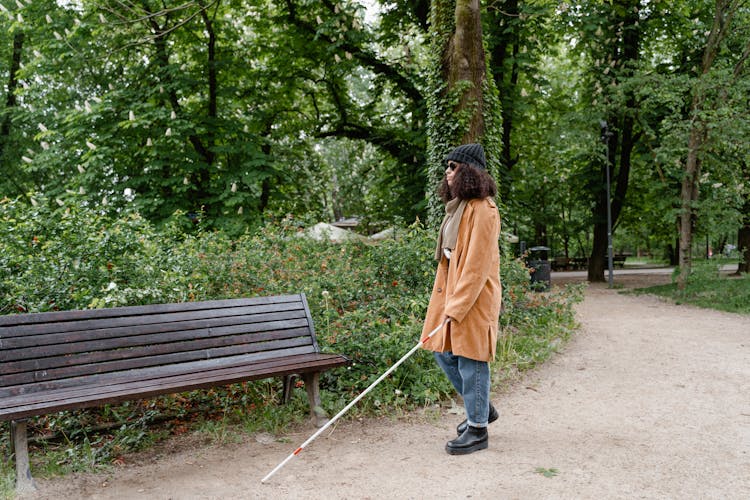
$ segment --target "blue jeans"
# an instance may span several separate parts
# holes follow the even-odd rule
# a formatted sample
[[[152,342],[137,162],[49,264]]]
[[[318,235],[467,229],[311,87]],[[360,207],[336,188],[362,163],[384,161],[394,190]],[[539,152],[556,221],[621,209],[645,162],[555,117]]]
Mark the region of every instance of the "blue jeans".
[[[486,427],[488,423],[490,397],[490,376],[489,363],[455,355],[449,352],[434,352],[435,359],[459,394],[462,396],[466,412],[468,425],[475,427]]]

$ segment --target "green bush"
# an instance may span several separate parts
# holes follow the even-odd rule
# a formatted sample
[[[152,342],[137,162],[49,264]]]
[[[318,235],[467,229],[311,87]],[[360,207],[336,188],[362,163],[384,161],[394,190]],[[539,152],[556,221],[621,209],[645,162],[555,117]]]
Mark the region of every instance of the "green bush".
[[[434,275],[434,233],[418,224],[399,229],[395,238],[379,242],[354,240],[338,244],[304,237],[303,226],[291,217],[235,239],[219,232],[185,231],[180,213],[164,227],[156,228],[134,212],[112,219],[87,206],[53,207],[42,200],[34,207],[20,201],[0,200],[0,311],[5,314],[269,295],[304,292],[307,297],[322,350],[346,354],[354,361],[350,367],[325,373],[321,378],[323,406],[331,414],[340,410],[418,342]],[[32,433],[49,436],[47,461],[61,471],[79,468],[74,464],[108,464],[127,451],[147,445],[163,434],[183,432],[195,424],[216,428],[211,422],[238,423],[246,429],[280,430],[291,421],[302,421],[306,417],[304,389],[296,388],[291,405],[279,406],[280,380],[270,379],[226,387],[41,417],[31,420]],[[499,374],[529,367],[545,359],[574,328],[572,304],[581,297],[575,289],[540,294],[529,290],[529,272],[520,260],[505,257],[501,268],[505,302],[501,323],[504,333],[495,365]],[[354,409],[351,414],[391,413],[432,404],[452,396],[451,386],[428,352],[419,350]],[[4,432],[2,446],[7,448],[8,434]]]
[[[180,251],[186,242],[177,240],[176,231],[168,227],[160,232],[136,213],[128,213],[117,219],[108,218],[90,207],[72,205],[62,209],[52,209],[47,202],[29,207],[20,202],[4,200],[0,204],[0,313],[29,312],[107,307],[126,305],[190,300],[192,291],[189,287],[191,275],[185,272],[193,267],[193,256]]]

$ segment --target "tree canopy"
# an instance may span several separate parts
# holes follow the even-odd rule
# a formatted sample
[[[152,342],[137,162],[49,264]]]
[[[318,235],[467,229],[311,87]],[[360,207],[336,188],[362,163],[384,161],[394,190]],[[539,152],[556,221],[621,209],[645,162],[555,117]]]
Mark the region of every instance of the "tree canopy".
[[[447,149],[465,140],[483,142],[500,187],[504,228],[530,244],[551,246],[554,256],[589,258],[589,280],[602,280],[607,249],[606,208],[612,208],[615,252],[645,253],[678,262],[678,253],[700,253],[697,242],[708,242],[718,253],[728,243],[747,248],[750,197],[748,97],[750,93],[750,6],[742,0],[655,2],[631,0],[551,2],[547,0],[375,2],[286,0],[282,2],[221,0],[162,1],[0,0],[0,80],[3,84],[0,114],[0,196],[36,203],[46,199],[63,211],[69,199],[81,200],[107,213],[133,209],[157,224],[180,212],[186,220],[239,233],[270,218],[292,214],[301,220],[334,220],[355,215],[371,230],[418,218],[433,222],[439,209],[434,193]],[[477,79],[461,65],[471,52],[485,58],[470,65]],[[481,53],[466,35],[468,25],[480,35]],[[679,245],[680,227],[694,237]],[[611,198],[606,197],[606,173],[611,177]]]

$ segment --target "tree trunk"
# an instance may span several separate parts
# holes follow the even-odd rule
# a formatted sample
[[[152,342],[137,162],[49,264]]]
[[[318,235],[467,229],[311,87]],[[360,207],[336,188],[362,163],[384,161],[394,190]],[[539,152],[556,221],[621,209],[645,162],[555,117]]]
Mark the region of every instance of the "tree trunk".
[[[737,274],[746,273],[750,273],[750,220],[746,220],[745,224],[738,230],[738,247],[741,253],[741,260],[738,265]]]
[[[741,257],[737,270],[737,274],[750,272],[750,196],[745,201],[743,208],[743,225],[738,231],[738,247]]]
[[[634,123],[632,118],[627,116],[622,120],[621,143],[619,147],[618,166],[616,178],[610,171],[610,180],[612,184],[610,204],[612,231],[622,211],[629,183],[632,151],[635,144],[635,138],[633,133]],[[592,250],[592,254],[589,260],[588,281],[604,281],[604,270],[608,268],[608,256],[609,238],[607,224],[606,188],[604,188],[595,209],[595,223]],[[609,143],[608,158],[614,158],[617,153],[618,141],[614,140]],[[627,109],[633,109],[636,105],[633,97],[627,100]],[[602,182],[606,184],[606,170],[602,174]]]
[[[4,153],[4,149],[10,135],[11,116],[7,111],[16,106],[17,101],[15,92],[18,86],[17,72],[20,68],[22,51],[25,35],[21,32],[14,33],[11,57],[8,73],[8,81],[5,108],[6,112],[0,125],[0,156]]]
[[[206,146],[203,139],[197,133],[190,133],[187,138],[204,164],[197,169],[192,180],[193,187],[189,202],[193,206],[185,207],[190,211],[199,210],[210,215],[215,215],[214,204],[208,201],[210,197],[210,169],[215,160],[215,155],[210,146]],[[149,15],[146,22],[153,34],[153,41],[156,54],[156,64],[161,71],[163,80],[169,83],[168,103],[172,111],[179,117],[182,113],[182,108],[172,80],[170,68],[169,37],[174,28],[169,26],[168,16],[164,25],[160,25],[153,9],[144,0],[143,5],[144,9]],[[208,47],[209,56],[207,61],[209,86],[209,95],[208,112],[216,114],[216,82],[215,47],[216,39],[210,20],[206,16],[206,29],[209,36]],[[200,7],[200,15],[206,15],[205,7]],[[214,124],[209,124],[208,129],[212,130]],[[209,138],[213,137],[209,131]]]
[[[25,36],[23,32],[16,32],[13,37],[13,44],[11,58],[8,73],[8,81],[5,108],[2,121],[0,124],[0,159],[4,159],[6,153],[11,140],[11,109],[17,106],[16,91],[18,84],[17,74],[20,68],[22,52]],[[19,195],[27,195],[26,190],[20,181],[16,177],[13,172],[9,172],[9,167],[4,168],[6,177],[14,187]],[[9,160],[8,164],[13,164]]]
[[[608,268],[608,254],[609,238],[607,224],[608,203],[611,214],[611,223],[613,231],[622,210],[628,187],[631,165],[631,154],[637,139],[634,130],[634,121],[631,110],[635,109],[637,104],[632,92],[628,92],[625,105],[607,117],[607,129],[605,130],[606,160],[600,171],[600,179],[592,215],[594,223],[592,250],[588,265],[587,280],[593,282],[605,282],[604,270]],[[627,8],[620,9],[615,6],[612,26],[622,26],[622,33],[613,37],[616,41],[612,44],[610,57],[615,68],[622,68],[623,76],[612,81],[616,83],[623,78],[630,76],[629,66],[639,58],[640,34],[638,14],[634,8],[637,4],[625,2]],[[606,168],[610,168],[611,200],[606,197]],[[623,11],[625,15],[617,15]],[[603,87],[609,86],[607,81]]]
[[[606,222],[604,223],[596,223],[594,227],[592,247],[592,252],[588,262],[587,277],[588,281],[593,282],[601,282],[605,281],[604,275],[608,267],[606,258],[608,245],[607,230]]]
[[[484,134],[483,97],[483,88],[486,75],[485,55],[482,40],[482,31],[479,0],[457,0],[455,8],[455,32],[446,50],[444,72],[449,89],[454,88],[460,81],[466,81],[472,84],[463,92],[455,110],[456,114],[470,110],[469,122],[462,138],[462,143],[477,142]]]
[[[692,263],[692,238],[696,219],[695,204],[699,197],[698,181],[700,174],[700,163],[698,154],[704,142],[706,134],[702,124],[694,123],[691,127],[689,139],[688,154],[681,189],[680,202],[679,261],[680,270],[677,280],[677,285],[680,290],[685,288],[691,271]],[[694,99],[693,110],[698,111],[702,105],[702,102],[697,104]]]
[[[670,266],[675,266],[675,267],[679,265],[679,218],[676,224],[678,236],[675,239],[674,244],[669,244],[667,247],[667,258]]]
[[[269,177],[265,177],[261,183],[261,192],[258,210],[260,214],[264,213],[269,204],[272,186],[271,180]],[[270,162],[271,154],[271,141],[264,141],[261,147],[263,153],[266,160]],[[272,131],[273,125],[273,120],[267,120],[264,130],[264,137],[269,137]]]
[[[207,111],[207,125],[204,140],[198,139],[204,151],[203,155],[206,162],[205,167],[200,170],[199,181],[196,187],[198,199],[203,200],[204,205],[211,196],[211,172],[217,159],[213,149],[215,145],[215,136],[214,131],[216,126],[218,114],[218,87],[216,53],[217,36],[211,19],[208,14],[207,7],[200,2],[201,14],[207,36],[207,53],[208,57],[206,61],[208,94]]]
[[[513,155],[512,142],[512,134],[514,119],[514,101],[515,91],[519,76],[519,66],[517,57],[519,50],[519,27],[517,19],[519,18],[519,0],[507,0],[498,9],[493,9],[496,13],[493,25],[490,26],[491,36],[500,41],[494,47],[491,54],[492,62],[493,77],[500,94],[502,119],[502,137],[500,155],[501,162],[505,170],[510,172],[518,160],[518,155]]]

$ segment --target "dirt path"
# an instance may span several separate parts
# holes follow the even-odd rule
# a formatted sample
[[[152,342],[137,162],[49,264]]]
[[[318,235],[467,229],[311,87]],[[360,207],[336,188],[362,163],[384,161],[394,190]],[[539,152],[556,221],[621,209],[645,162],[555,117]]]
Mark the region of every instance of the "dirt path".
[[[189,440],[170,444],[165,451],[128,459],[130,463],[107,474],[71,476],[39,482],[39,498],[155,499],[303,498],[307,499],[430,498],[556,498],[699,498],[750,499],[750,317],[667,304],[654,297],[633,297],[596,285],[589,287],[584,303],[577,308],[582,329],[554,359],[492,398],[502,417],[490,427],[490,449],[467,456],[449,456],[442,449],[462,417],[445,411],[441,419],[419,414],[396,420],[369,420],[340,423],[315,441],[265,485],[259,481],[314,431],[310,427],[277,439],[264,435],[249,437],[243,443],[218,446],[191,446]]]

